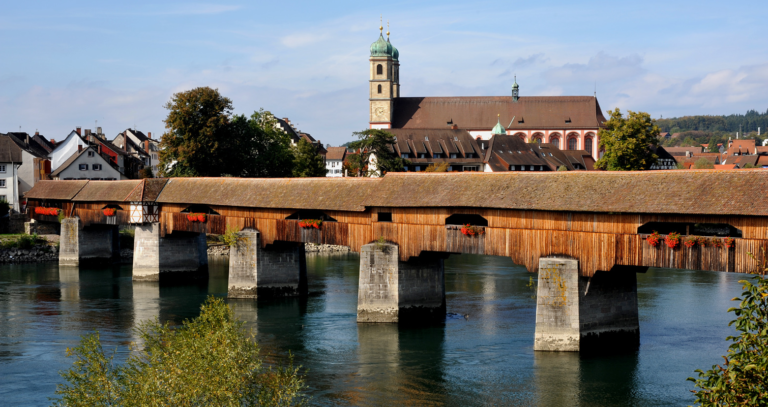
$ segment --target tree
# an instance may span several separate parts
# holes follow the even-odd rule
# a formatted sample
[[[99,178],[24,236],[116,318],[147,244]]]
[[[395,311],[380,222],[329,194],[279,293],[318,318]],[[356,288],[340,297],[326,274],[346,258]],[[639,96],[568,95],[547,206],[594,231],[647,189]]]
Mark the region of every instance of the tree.
[[[404,171],[404,166],[409,164],[409,162],[397,156],[395,148],[396,141],[394,135],[383,130],[377,129],[367,129],[363,131],[352,133],[360,139],[350,144],[351,148],[359,149],[359,155],[351,157],[353,161],[352,165],[358,168],[358,176],[382,176],[389,172],[397,172]],[[369,167],[369,163],[374,164]]]
[[[153,178],[154,176],[152,169],[150,166],[146,166],[139,171],[139,178]]]
[[[449,163],[445,162],[439,164],[435,163],[430,165],[426,167],[425,172],[446,172],[448,171]]]
[[[233,154],[232,161],[237,161],[239,165],[231,167],[237,171],[231,175],[247,177],[288,177],[292,176],[294,165],[294,154],[289,136],[276,128],[276,120],[270,112],[260,109],[248,118],[243,115],[235,115],[232,119],[229,132],[230,136],[240,141],[240,148]]]
[[[710,161],[703,157],[702,157],[695,161],[693,168],[696,169],[714,169],[714,163]]]
[[[293,177],[325,177],[327,172],[324,161],[322,156],[318,154],[316,148],[310,143],[304,139],[301,139],[295,149],[295,156],[293,172]]]
[[[161,172],[162,176],[219,176],[226,173],[232,174],[231,169],[234,163],[233,156],[239,156],[239,139],[228,136],[230,117],[233,108],[231,100],[223,96],[216,90],[206,87],[200,87],[188,91],[176,93],[165,106],[169,113],[165,121],[167,131],[162,135],[159,154]]]
[[[558,167],[557,171],[568,171],[567,167],[563,165],[562,165]]]
[[[740,306],[728,309],[736,315],[736,319],[730,322],[740,334],[736,336],[730,336],[725,339],[734,342],[729,346],[728,355],[723,357],[724,361],[723,365],[713,365],[709,371],[697,370],[699,378],[688,378],[699,390],[692,390],[696,397],[696,403],[705,406],[764,406],[768,405],[768,279],[758,275],[753,278],[754,284],[746,280],[741,280],[744,290],[741,298],[734,298]],[[760,271],[764,274],[768,270],[763,263]]]
[[[755,168],[755,165],[751,163],[746,163],[743,168],[748,169]]]
[[[142,323],[137,330],[144,345],[142,349],[134,348],[123,365],[116,365],[113,360],[115,354],[105,355],[98,333],[83,336],[78,347],[67,350],[67,355],[75,357],[73,368],[61,374],[67,382],[58,386],[56,393],[60,398],[53,405],[70,406],[109,406],[114,405],[137,406],[178,406],[205,405],[228,406],[289,406],[305,404],[306,400],[302,393],[305,385],[298,368],[294,368],[291,361],[286,367],[265,368],[259,356],[259,349],[251,334],[243,328],[243,323],[235,319],[231,310],[222,300],[209,297],[202,306],[200,315],[196,319],[184,321],[181,327],[173,329],[169,324],[161,325],[157,320]]]
[[[605,124],[605,128],[599,131],[600,147],[605,149],[605,155],[594,164],[596,168],[612,171],[627,171],[646,170],[657,161],[658,157],[650,147],[657,147],[660,133],[659,129],[652,121],[648,113],[628,111],[627,119],[622,116],[621,110],[617,108],[609,112],[610,118]]]

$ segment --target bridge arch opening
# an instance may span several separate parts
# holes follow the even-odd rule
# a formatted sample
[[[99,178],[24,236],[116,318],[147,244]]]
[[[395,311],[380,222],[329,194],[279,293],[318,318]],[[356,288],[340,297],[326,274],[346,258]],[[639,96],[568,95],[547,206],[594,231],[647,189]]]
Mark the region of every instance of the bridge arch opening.
[[[317,219],[319,219],[325,222],[337,222],[337,220],[321,211],[315,210],[300,210],[296,212],[285,218],[287,220]]]
[[[648,222],[638,228],[638,234],[650,234],[655,231],[661,234],[668,234],[674,232],[684,235],[711,236],[720,237],[742,237],[742,231],[726,223],[695,223],[673,222]]]
[[[192,205],[181,211],[181,213],[202,213],[210,215],[220,215],[219,213],[213,210],[209,207],[205,205]]]
[[[488,221],[483,217],[479,215],[475,214],[454,214],[445,219],[445,225],[464,225],[469,224],[475,226],[488,226]]]

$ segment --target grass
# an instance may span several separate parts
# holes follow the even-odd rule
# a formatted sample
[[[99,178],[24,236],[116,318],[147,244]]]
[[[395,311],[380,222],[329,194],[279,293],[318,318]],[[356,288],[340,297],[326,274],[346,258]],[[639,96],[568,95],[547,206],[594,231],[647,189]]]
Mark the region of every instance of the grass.
[[[39,242],[48,242],[44,239],[40,239],[37,234],[30,235],[22,234],[16,234],[14,235],[0,235],[0,247],[7,249],[10,248],[14,248],[27,249],[31,248]]]

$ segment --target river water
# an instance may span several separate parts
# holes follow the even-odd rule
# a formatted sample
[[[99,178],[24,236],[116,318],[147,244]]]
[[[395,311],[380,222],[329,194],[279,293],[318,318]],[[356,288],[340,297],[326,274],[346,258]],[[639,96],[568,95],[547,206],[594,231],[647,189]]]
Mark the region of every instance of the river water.
[[[423,405],[640,406],[683,405],[692,403],[691,384],[685,379],[721,361],[728,347],[725,337],[736,332],[726,324],[733,318],[725,310],[734,304],[729,300],[740,294],[743,275],[709,272],[657,269],[638,275],[641,346],[638,352],[623,356],[587,357],[574,353],[534,352],[535,298],[529,284],[531,275],[505,257],[454,255],[445,262],[448,318],[443,326],[401,328],[395,325],[357,325],[356,314],[359,256],[353,255],[308,256],[309,298],[264,301],[228,300],[238,317],[255,331],[263,352],[282,360],[291,350],[297,363],[308,369],[307,378],[313,405]],[[135,339],[133,328],[141,319],[154,318],[175,323],[196,316],[207,295],[225,296],[227,288],[227,258],[212,258],[208,280],[189,283],[133,283],[130,266],[99,268],[61,269],[56,264],[0,265],[0,406],[47,405],[61,379],[58,372],[71,366],[72,360],[65,357],[65,348],[76,346],[81,335],[98,329],[107,350],[118,346],[119,357],[124,357],[127,344]]]

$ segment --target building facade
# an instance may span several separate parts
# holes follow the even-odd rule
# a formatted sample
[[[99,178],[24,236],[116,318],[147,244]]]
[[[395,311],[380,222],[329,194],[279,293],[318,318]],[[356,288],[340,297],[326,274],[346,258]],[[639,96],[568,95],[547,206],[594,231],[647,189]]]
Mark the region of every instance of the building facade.
[[[343,169],[343,164],[346,156],[347,148],[345,147],[328,147],[325,159],[325,164],[327,172],[325,177],[342,177],[345,175]]]
[[[400,97],[399,51],[390,43],[388,31],[386,40],[382,35],[370,46],[369,105],[369,128],[382,129],[440,129],[453,128],[467,131],[472,137],[487,140],[491,138],[493,128],[497,118],[506,126],[506,134],[518,137],[525,142],[535,141],[552,144],[562,150],[585,150],[593,157],[600,157],[598,133],[606,120],[595,96],[520,96],[520,88],[516,81],[509,96],[476,97]]]

